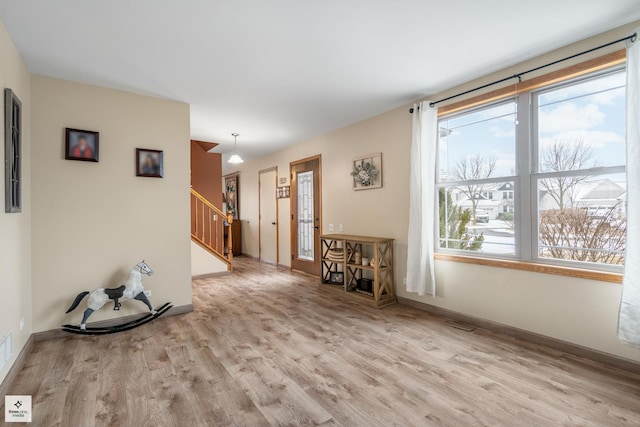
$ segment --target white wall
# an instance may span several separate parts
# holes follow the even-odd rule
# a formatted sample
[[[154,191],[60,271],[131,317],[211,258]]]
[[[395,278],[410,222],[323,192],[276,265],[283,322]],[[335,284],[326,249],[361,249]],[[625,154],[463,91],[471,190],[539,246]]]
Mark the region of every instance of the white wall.
[[[395,238],[395,274],[397,295],[534,332],[640,362],[640,351],[620,344],[616,337],[617,316],[621,289],[620,285],[603,282],[514,270],[442,261],[436,261],[437,297],[421,297],[406,292],[402,281],[405,276],[409,201],[408,191],[411,131],[411,117],[406,106],[303,142],[266,157],[240,165],[240,208],[243,225],[243,251],[252,256],[258,256],[258,218],[257,193],[258,171],[273,166],[278,166],[280,176],[288,176],[289,162],[317,154],[322,154],[323,192],[323,231],[328,230],[328,224],[344,224],[344,233]],[[637,22],[565,48],[433,96],[437,99],[586,49],[631,34]],[[379,151],[383,152],[383,189],[354,192],[351,188],[351,162],[354,157]],[[280,199],[279,204],[280,236],[280,259],[282,264],[290,265],[290,199]],[[621,44],[609,50],[622,49]]]
[[[33,254],[33,320],[35,332],[53,329],[66,322],[79,323],[84,305],[69,315],[64,314],[76,294],[84,290],[116,286],[122,283],[133,266],[143,258],[155,271],[155,275],[144,279],[145,288],[152,290],[151,301],[157,306],[170,300],[176,306],[191,304],[189,185],[190,123],[188,105],[124,92],[33,75],[31,82],[33,151],[32,163],[33,197],[32,240]],[[100,132],[100,163],[64,160],[64,131],[67,127]],[[135,177],[134,156],[136,147],[164,150],[164,179]],[[91,321],[146,311],[141,303],[133,301],[124,304],[120,312],[105,308],[92,316]]]
[[[13,338],[13,356],[0,372],[0,382],[4,379],[15,359],[24,346],[32,330],[31,317],[31,211],[32,213],[30,166],[31,147],[30,126],[31,121],[30,76],[27,69],[3,24],[0,21],[0,89],[11,88],[20,100],[22,105],[22,212],[9,214],[4,212],[4,205],[0,208],[0,295],[0,338],[11,331]],[[1,132],[0,155],[4,162],[4,93],[2,93],[2,107],[0,113]],[[4,204],[4,167],[1,166],[0,203]],[[21,319],[25,319],[25,328],[20,332],[19,324]]]
[[[227,265],[191,240],[191,274],[193,277],[227,272],[228,270]]]

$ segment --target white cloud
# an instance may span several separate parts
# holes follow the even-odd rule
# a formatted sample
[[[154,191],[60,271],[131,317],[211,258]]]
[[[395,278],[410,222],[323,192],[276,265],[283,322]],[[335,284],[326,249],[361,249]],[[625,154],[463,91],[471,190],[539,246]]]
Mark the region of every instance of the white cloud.
[[[594,148],[599,148],[611,144],[625,144],[625,137],[614,132],[604,131],[573,130],[565,132],[557,133],[548,137],[540,138],[539,143],[541,148],[547,147],[555,141],[561,141],[568,144],[576,143],[580,141],[590,145]]]
[[[581,83],[564,87],[541,94],[541,103],[545,104],[579,96],[587,95],[586,99],[597,104],[606,105],[612,104],[615,99],[626,95],[624,90],[626,75],[622,72],[595,79],[588,80]]]
[[[614,105],[616,100],[625,96],[625,89],[620,87],[620,89],[603,92],[592,95],[588,99],[593,102],[602,105]]]
[[[574,103],[568,102],[555,105],[553,109],[540,109],[538,119],[540,133],[548,133],[553,132],[557,133],[588,130],[601,124],[607,116],[599,109],[598,105],[592,103],[581,107]]]
[[[508,153],[497,151],[492,151],[490,156],[496,159],[496,173],[492,176],[509,176],[515,174],[515,153]]]

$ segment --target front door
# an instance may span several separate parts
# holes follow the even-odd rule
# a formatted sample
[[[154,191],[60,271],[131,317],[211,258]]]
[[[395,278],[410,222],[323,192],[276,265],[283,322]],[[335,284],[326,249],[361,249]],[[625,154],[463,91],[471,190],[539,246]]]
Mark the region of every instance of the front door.
[[[277,189],[277,171],[275,167],[259,172],[259,255],[260,261],[277,265],[278,261],[277,233],[278,235],[276,193]]]
[[[291,214],[292,258],[291,265],[292,269],[318,276],[320,275],[320,265],[321,205],[321,156],[316,156],[290,163],[291,173],[290,191],[291,199]]]

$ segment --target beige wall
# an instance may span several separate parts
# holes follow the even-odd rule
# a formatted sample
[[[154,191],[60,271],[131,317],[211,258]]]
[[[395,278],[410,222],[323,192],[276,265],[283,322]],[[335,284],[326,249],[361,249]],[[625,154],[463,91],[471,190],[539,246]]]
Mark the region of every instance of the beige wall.
[[[272,155],[241,165],[236,169],[240,171],[240,216],[243,221],[242,240],[243,252],[257,258],[259,252],[258,241],[258,171],[277,165],[279,177],[286,177],[289,186],[289,162],[320,154],[322,158],[322,199],[323,207],[322,230],[327,233],[329,224],[333,224],[337,232],[339,224],[343,224],[345,233],[372,235],[397,238],[399,248],[406,247],[406,207],[408,203],[408,190],[406,186],[409,179],[408,163],[411,134],[411,116],[405,107],[363,121],[353,125],[285,149]],[[383,175],[383,189],[353,192],[350,174],[354,157],[382,151]],[[279,238],[280,264],[290,266],[290,199],[278,199],[279,221]]]
[[[640,351],[621,345],[616,338],[617,317],[621,286],[615,284],[543,274],[441,261],[436,261],[437,297],[421,297],[406,292],[402,281],[405,276],[409,196],[408,192],[411,130],[411,117],[406,106],[309,140],[266,157],[240,165],[240,195],[243,224],[243,251],[252,256],[258,256],[258,221],[257,190],[258,170],[277,165],[280,176],[288,176],[289,162],[316,154],[322,154],[323,176],[323,231],[328,230],[328,224],[344,224],[344,233],[396,238],[395,250],[396,286],[398,295],[570,342],[640,362]],[[435,99],[542,64],[632,33],[634,25],[630,25],[560,50],[431,97]],[[351,188],[351,161],[354,157],[379,151],[383,152],[383,189],[354,192]],[[280,259],[282,264],[290,265],[289,199],[279,200],[280,240]]]
[[[84,290],[116,286],[122,283],[133,266],[143,258],[155,271],[155,275],[144,279],[145,287],[153,292],[150,300],[157,306],[170,300],[176,306],[191,304],[189,208],[189,157],[190,123],[188,105],[124,92],[33,75],[31,82],[32,92],[32,130],[34,144],[32,162],[33,196],[32,242],[33,252],[33,323],[35,332],[53,329],[66,322],[79,323],[85,305],[68,315],[64,314],[76,294]],[[100,163],[64,160],[64,131],[66,127],[100,132]],[[164,179],[136,177],[134,167],[135,147],[164,150]],[[119,313],[106,308],[92,316],[92,321],[145,311],[140,302],[127,302]]]
[[[191,274],[193,277],[213,274],[224,273],[228,271],[227,265],[223,262],[191,240]]]
[[[0,210],[0,338],[11,332],[13,337],[13,355],[11,359],[0,372],[0,382],[3,380],[16,357],[24,346],[32,330],[31,317],[31,213],[32,209],[31,198],[30,160],[31,152],[30,123],[31,108],[30,93],[30,75],[3,24],[0,21],[0,88],[11,88],[22,103],[22,212],[9,214],[4,212],[4,166],[1,167],[0,201],[3,205]],[[2,107],[0,113],[1,132],[0,155],[4,162],[4,93],[2,93]],[[19,325],[23,318],[26,326],[21,332]]]

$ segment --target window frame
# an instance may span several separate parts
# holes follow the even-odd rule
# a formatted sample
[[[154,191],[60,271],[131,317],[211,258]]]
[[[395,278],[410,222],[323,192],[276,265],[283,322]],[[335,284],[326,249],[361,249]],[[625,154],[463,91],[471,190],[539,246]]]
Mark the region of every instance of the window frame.
[[[515,226],[514,245],[514,254],[501,254],[462,250],[445,247],[440,247],[441,240],[439,227],[439,201],[438,194],[441,188],[447,189],[467,185],[500,184],[509,182],[513,184],[514,197],[515,197],[519,183],[518,170],[518,156],[517,135],[514,141],[515,163],[516,175],[499,176],[479,179],[465,180],[453,180],[441,181],[441,174],[439,150],[440,150],[440,134],[438,131],[437,149],[438,154],[436,160],[436,180],[435,184],[436,194],[436,207],[435,218],[438,218],[434,225],[436,238],[434,243],[435,247],[435,252],[453,255],[460,255],[491,259],[500,259],[516,261],[522,260],[519,254],[518,235],[518,228]],[[517,94],[482,104],[473,106],[467,109],[458,110],[449,114],[439,115],[437,125],[439,130],[441,121],[447,120],[468,114],[472,114],[477,112],[513,102],[515,106],[516,121],[518,118],[520,108]],[[514,210],[516,210],[517,202],[514,198]],[[517,221],[517,215],[514,215],[514,221]],[[518,126],[514,126],[517,134]]]
[[[538,195],[538,181],[545,178],[580,176],[599,176],[626,173],[626,165],[605,166],[574,170],[540,172],[538,119],[539,99],[541,94],[562,88],[600,78],[627,70],[625,65],[616,65],[578,77],[569,79],[536,89],[529,92],[530,96],[531,135],[529,141],[531,154],[530,159],[531,166],[530,179],[530,192],[532,207],[532,224],[535,229],[535,237],[532,230],[531,238],[532,262],[576,268],[582,268],[606,272],[622,273],[624,265],[573,261],[543,257],[539,256],[539,235],[540,213]]]
[[[443,108],[444,112],[438,114],[438,129],[443,121],[515,100],[517,127],[516,125],[515,152],[516,174],[512,176],[489,178],[476,181],[484,183],[495,182],[513,182],[513,198],[514,214],[514,255],[478,252],[440,247],[439,219],[435,224],[434,251],[437,259],[526,270],[620,283],[624,265],[620,265],[566,260],[539,256],[539,219],[538,182],[542,177],[563,176],[597,176],[626,172],[626,166],[603,166],[575,171],[549,172],[541,172],[537,169],[539,164],[538,151],[538,100],[540,94],[559,88],[576,84],[626,70],[625,51],[618,51],[604,56],[601,60],[592,60],[585,62],[590,65],[578,73],[570,73],[563,78],[550,79],[546,84],[538,82],[520,90],[499,90],[493,92],[502,92],[503,96],[480,95],[469,100],[469,108],[464,108],[464,101]],[[439,218],[439,204],[437,196],[440,188],[451,188],[457,185],[474,184],[470,181],[440,181],[440,136],[438,135],[438,153],[436,165],[436,208],[435,217]],[[555,75],[565,70],[549,73]],[[485,96],[485,102],[480,101]]]

